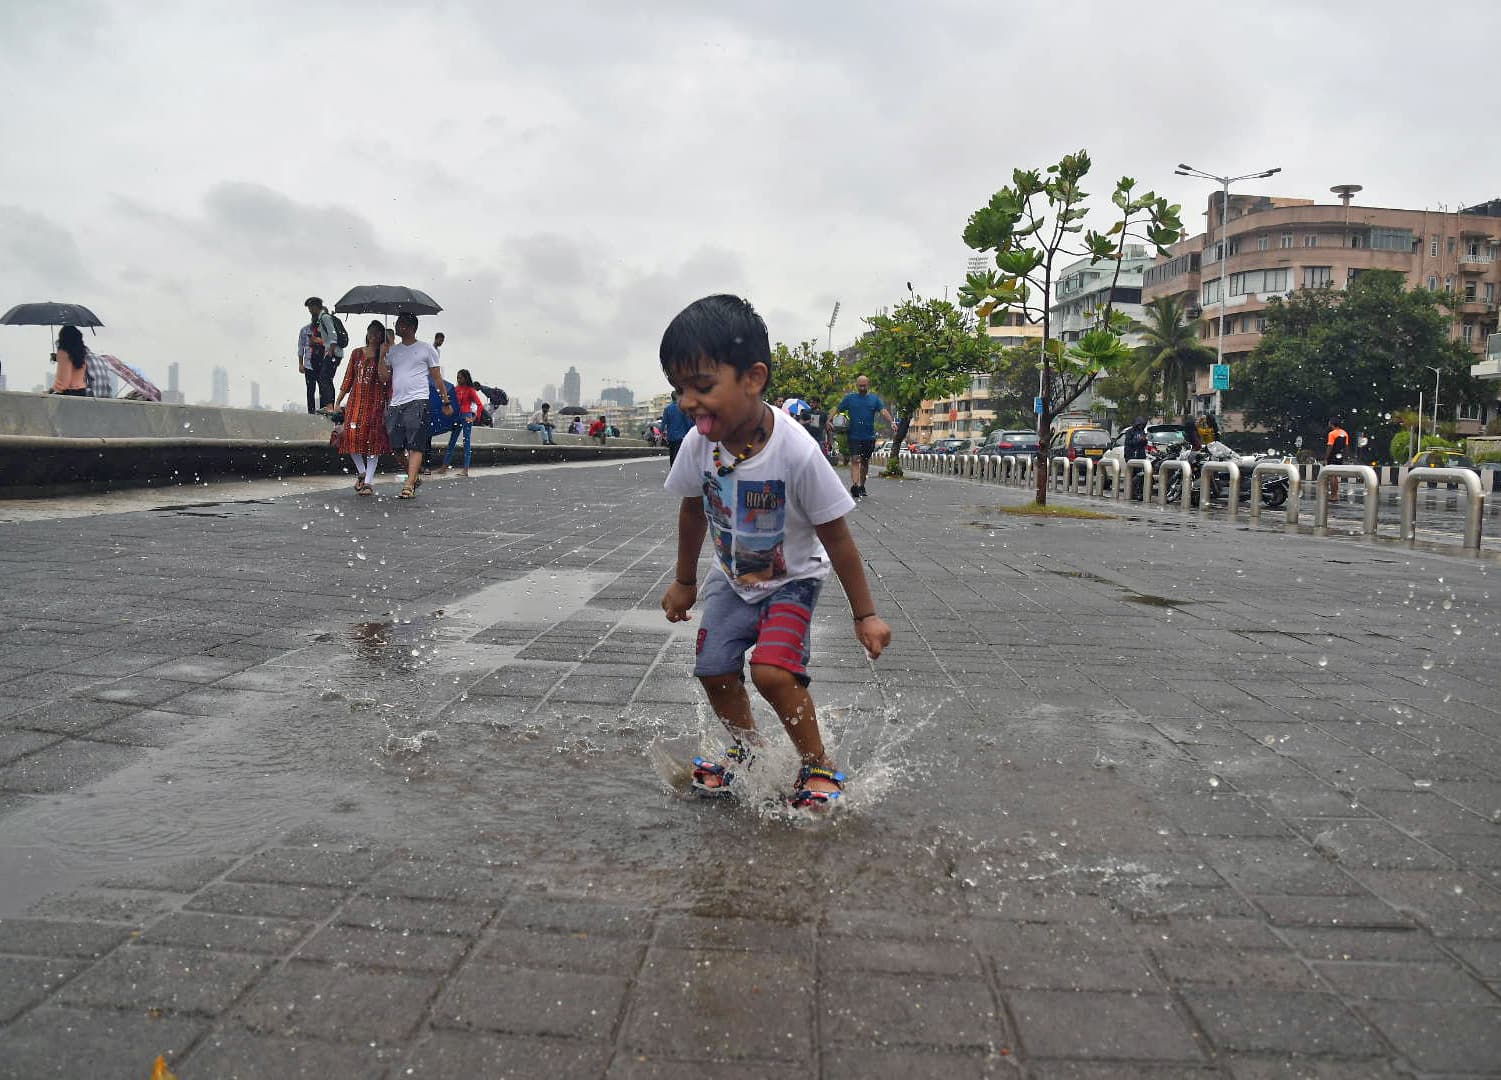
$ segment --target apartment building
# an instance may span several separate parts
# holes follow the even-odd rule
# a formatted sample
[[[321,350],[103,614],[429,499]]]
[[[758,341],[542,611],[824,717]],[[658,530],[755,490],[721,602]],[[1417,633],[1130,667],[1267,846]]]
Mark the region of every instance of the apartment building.
[[[926,445],[938,439],[954,437],[980,438],[996,418],[990,407],[990,374],[977,372],[963,391],[942,399],[923,400],[909,428],[908,441]],[[1029,340],[1040,339],[1043,331],[1041,324],[1030,324],[1021,313],[1009,312],[992,315],[986,329],[997,350],[1025,344]]]
[[[1354,205],[1350,191],[1344,190],[1339,203],[1319,204],[1307,199],[1231,194],[1227,221],[1222,221],[1221,195],[1213,194],[1208,201],[1206,233],[1180,241],[1166,258],[1158,258],[1143,274],[1142,302],[1170,295],[1181,297],[1198,324],[1200,337],[1213,349],[1220,339],[1220,314],[1224,308],[1223,353],[1232,370],[1256,346],[1265,327],[1268,301],[1300,288],[1328,285],[1341,288],[1369,269],[1398,270],[1411,285],[1455,293],[1459,300],[1452,335],[1476,352],[1475,377],[1501,379],[1501,356],[1486,356],[1486,337],[1497,329],[1498,294],[1501,290],[1501,199],[1455,211],[1379,208]],[[1445,413],[1477,429],[1498,413],[1495,400],[1484,403],[1444,403]],[[1195,390],[1203,407],[1212,399],[1209,371],[1200,372]]]

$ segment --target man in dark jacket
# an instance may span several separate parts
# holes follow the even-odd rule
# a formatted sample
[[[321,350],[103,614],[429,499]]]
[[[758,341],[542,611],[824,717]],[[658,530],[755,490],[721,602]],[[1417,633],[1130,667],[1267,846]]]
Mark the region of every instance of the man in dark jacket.
[[[1146,419],[1138,415],[1133,423],[1123,434],[1123,452],[1125,461],[1144,460],[1147,456],[1150,442],[1146,429]],[[1131,495],[1133,499],[1139,497],[1141,477],[1136,476],[1132,478],[1132,490]]]

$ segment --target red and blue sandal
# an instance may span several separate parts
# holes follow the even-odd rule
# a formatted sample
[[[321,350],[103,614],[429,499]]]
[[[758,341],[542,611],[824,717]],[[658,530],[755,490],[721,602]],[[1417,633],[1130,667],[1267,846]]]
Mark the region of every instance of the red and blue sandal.
[[[731,787],[736,774],[733,769],[749,767],[754,757],[749,748],[737,742],[725,750],[723,764],[700,757],[694,757],[692,787],[703,798],[723,798],[733,794]],[[712,779],[718,782],[711,784],[707,782]]]
[[[815,810],[832,809],[832,805],[842,797],[844,784],[847,778],[842,772],[821,766],[804,764],[799,771],[794,792],[789,799],[789,805],[794,809],[808,809]],[[819,778],[833,783],[837,790],[831,791],[810,790],[806,786],[809,780],[814,778]]]

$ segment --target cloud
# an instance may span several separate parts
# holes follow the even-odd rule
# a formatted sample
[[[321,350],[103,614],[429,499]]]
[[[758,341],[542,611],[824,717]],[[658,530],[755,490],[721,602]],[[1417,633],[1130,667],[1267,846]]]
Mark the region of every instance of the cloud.
[[[72,231],[40,214],[15,206],[0,205],[0,264],[8,268],[3,279],[6,287],[36,300],[49,299],[68,300],[71,293],[84,291],[92,285],[94,276]]]

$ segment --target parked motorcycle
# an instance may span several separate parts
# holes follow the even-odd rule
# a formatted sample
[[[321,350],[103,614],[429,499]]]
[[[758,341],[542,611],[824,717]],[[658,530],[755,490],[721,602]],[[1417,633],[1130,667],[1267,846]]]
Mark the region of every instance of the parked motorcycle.
[[[1239,466],[1242,477],[1239,494],[1239,502],[1249,503],[1251,491],[1250,475],[1254,467],[1262,461],[1281,461],[1276,456],[1239,455],[1224,443],[1216,441],[1198,451],[1186,442],[1173,444],[1152,457],[1154,473],[1160,473],[1162,464],[1170,460],[1187,461],[1191,467],[1191,505],[1199,506],[1199,480],[1203,464],[1210,461],[1234,461]],[[1283,506],[1289,495],[1290,485],[1286,475],[1264,476],[1260,481],[1263,507],[1273,509]],[[1209,488],[1211,501],[1228,499],[1229,476],[1222,472],[1216,472],[1211,476]],[[1168,502],[1178,502],[1182,497],[1183,478],[1180,470],[1174,470],[1167,481],[1166,496]]]

